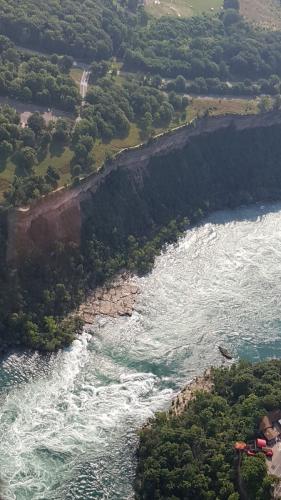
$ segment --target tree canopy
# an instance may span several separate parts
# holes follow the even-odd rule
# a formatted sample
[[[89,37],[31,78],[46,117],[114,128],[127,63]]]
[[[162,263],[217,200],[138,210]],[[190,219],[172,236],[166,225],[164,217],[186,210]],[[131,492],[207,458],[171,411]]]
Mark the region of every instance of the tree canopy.
[[[188,19],[180,18],[163,18],[152,20],[135,32],[133,42],[126,49],[124,56],[125,65],[128,69],[152,73],[168,78],[176,78],[181,75],[192,82],[196,81],[196,85],[191,84],[187,86],[186,90],[195,92],[212,91],[212,85],[216,87],[217,93],[247,93],[253,94],[263,92],[264,79],[271,82],[268,87],[271,93],[278,93],[276,83],[280,89],[281,66],[280,61],[281,35],[279,31],[270,32],[258,29],[249,24],[237,11],[238,4],[235,0],[230,0],[224,3],[226,8],[219,16],[199,16]],[[233,82],[232,86],[226,85],[228,81]],[[199,77],[201,81],[201,89],[195,87],[200,84]]]
[[[124,7],[112,0],[97,0],[89,2],[85,1],[81,3],[74,0],[63,1],[27,0],[19,2],[15,0],[0,0],[0,32],[11,38],[15,43],[51,53],[68,54],[76,58],[90,61],[106,59],[119,51],[122,42],[126,39],[129,25],[125,22],[124,8],[128,5],[124,2]],[[126,20],[130,14],[127,13]]]
[[[55,58],[53,63],[50,58],[41,55],[36,55],[24,52],[16,48],[12,42],[4,36],[0,35],[0,95],[7,95],[23,102],[32,102],[47,106],[51,106],[68,111],[74,111],[76,106],[80,104],[80,99],[79,90],[72,79],[68,75],[63,62],[63,58]]]

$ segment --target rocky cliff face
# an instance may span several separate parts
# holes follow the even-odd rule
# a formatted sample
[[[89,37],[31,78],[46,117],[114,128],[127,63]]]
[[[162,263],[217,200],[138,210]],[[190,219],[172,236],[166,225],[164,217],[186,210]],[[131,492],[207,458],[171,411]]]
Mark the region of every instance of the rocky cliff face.
[[[106,186],[110,206],[110,198],[111,180],[113,175],[130,174],[130,197],[135,189],[137,203],[137,196],[141,198],[141,186],[145,177],[149,175],[152,159],[166,156],[182,150],[200,136],[205,137],[228,128],[231,136],[231,130],[242,132],[251,129],[263,129],[281,125],[281,115],[278,111],[266,114],[249,116],[228,115],[223,117],[207,117],[163,135],[159,136],[147,144],[121,152],[111,163],[106,165],[97,173],[90,176],[75,188],[61,189],[56,191],[27,207],[10,210],[8,214],[8,232],[7,259],[12,262],[28,254],[31,250],[36,249],[47,251],[55,241],[80,244],[83,222],[88,216],[95,217],[95,213],[98,214],[96,197],[99,200],[99,192]],[[126,197],[126,193],[122,193],[122,197]],[[96,208],[91,211],[92,205]],[[221,144],[222,150],[225,144]],[[122,183],[119,189],[122,190]],[[174,165],[175,170],[178,165]]]

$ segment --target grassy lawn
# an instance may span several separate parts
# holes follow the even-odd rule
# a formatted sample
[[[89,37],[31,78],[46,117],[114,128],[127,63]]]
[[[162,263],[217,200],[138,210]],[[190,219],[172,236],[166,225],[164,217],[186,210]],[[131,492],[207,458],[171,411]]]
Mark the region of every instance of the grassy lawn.
[[[189,17],[200,14],[204,12],[216,12],[220,10],[223,4],[223,0],[146,0],[146,8],[149,13],[157,17],[165,16],[182,17]]]
[[[209,110],[210,115],[237,114],[243,115],[250,114],[256,114],[258,111],[258,99],[252,99],[251,100],[245,99],[227,99],[211,98],[205,99],[200,98],[196,99],[193,99],[192,103],[187,107],[187,119],[188,121],[201,114],[207,110]]]
[[[80,83],[83,72],[84,71],[80,68],[78,68],[72,67],[70,71],[70,76],[79,87],[80,87]]]
[[[61,186],[69,182],[71,178],[70,171],[70,164],[73,157],[73,152],[67,147],[60,150],[53,151],[49,149],[47,154],[45,158],[35,167],[35,171],[37,175],[45,175],[47,170],[50,165],[59,173],[60,177],[59,185]]]
[[[139,131],[138,127],[134,124],[132,124],[130,130],[129,134],[126,138],[122,139],[114,139],[110,142],[106,144],[101,142],[95,145],[94,150],[94,154],[96,165],[99,168],[104,161],[107,154],[113,155],[122,149],[135,146],[141,142]]]
[[[124,70],[122,66],[120,66],[119,72],[117,76],[115,78],[115,83],[121,86],[125,85],[124,84],[133,80],[135,80],[146,74],[141,72],[136,73],[138,74],[127,71]]]

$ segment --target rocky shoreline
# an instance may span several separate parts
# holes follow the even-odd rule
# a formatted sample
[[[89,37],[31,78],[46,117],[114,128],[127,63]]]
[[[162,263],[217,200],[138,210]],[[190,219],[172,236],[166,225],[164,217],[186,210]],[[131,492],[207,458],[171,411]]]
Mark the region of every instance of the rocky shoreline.
[[[194,379],[181,390],[176,396],[173,400],[170,408],[169,413],[172,416],[179,416],[184,412],[187,407],[189,402],[194,399],[197,391],[211,392],[213,387],[213,381],[211,369],[207,369],[203,375]]]
[[[139,288],[133,275],[126,273],[122,273],[116,277],[113,281],[108,284],[98,288],[87,298],[86,302],[79,307],[78,314],[85,323],[89,325],[93,324],[97,316],[106,316],[114,318],[121,316],[131,316],[133,312],[136,300],[139,293]]]

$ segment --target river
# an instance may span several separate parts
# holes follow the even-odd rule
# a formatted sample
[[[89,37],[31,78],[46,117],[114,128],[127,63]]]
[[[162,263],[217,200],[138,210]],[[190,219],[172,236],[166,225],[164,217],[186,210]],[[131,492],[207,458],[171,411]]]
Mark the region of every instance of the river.
[[[242,357],[254,360],[281,355],[281,208],[280,204],[260,205],[212,214],[199,226],[188,231],[178,244],[170,246],[157,258],[152,274],[138,279],[141,291],[133,317],[114,320],[101,318],[92,333],[86,332],[67,350],[45,357],[32,353],[12,354],[3,362],[0,373],[0,467],[3,483],[3,499],[8,500],[50,500],[131,499],[138,427],[157,410],[167,408],[174,394],[182,385],[209,366],[223,362],[217,348],[218,344],[222,344],[233,353],[235,358]]]

